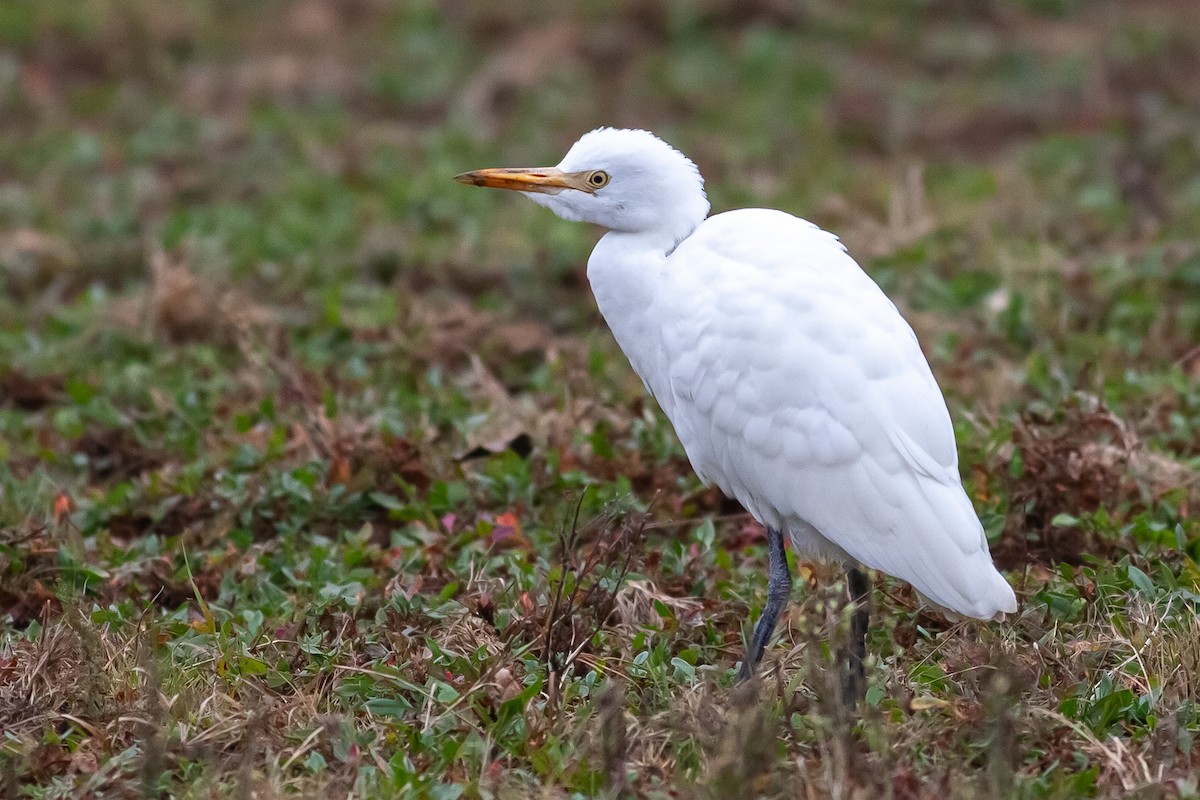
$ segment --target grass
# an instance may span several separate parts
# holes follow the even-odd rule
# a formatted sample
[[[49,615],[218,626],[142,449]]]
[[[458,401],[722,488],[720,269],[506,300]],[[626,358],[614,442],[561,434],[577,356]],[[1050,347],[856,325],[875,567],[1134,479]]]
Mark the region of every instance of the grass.
[[[1192,798],[1200,794],[1200,527],[1192,513],[1200,499],[1200,43],[1187,2],[834,3],[580,3],[186,2],[11,0],[0,13],[0,797],[592,797]],[[452,174],[482,165],[552,163],[579,134],[601,123],[650,127],[698,160],[717,210],[747,205],[784,207],[834,230],[913,321],[952,407],[966,483],[1022,608],[1003,624],[951,623],[920,608],[909,587],[877,575],[867,703],[853,722],[837,712],[834,662],[844,590],[833,570],[797,560],[798,587],[758,684],[733,687],[746,622],[765,602],[765,536],[739,508],[698,483],[664,417],[648,400],[593,309],[582,270],[596,234],[508,197],[455,186]]]

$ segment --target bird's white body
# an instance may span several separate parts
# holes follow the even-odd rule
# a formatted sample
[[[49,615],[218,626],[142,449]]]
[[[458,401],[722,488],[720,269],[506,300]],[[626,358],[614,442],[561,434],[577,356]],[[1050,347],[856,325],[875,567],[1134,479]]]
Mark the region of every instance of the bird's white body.
[[[563,217],[596,222],[609,228],[590,256],[588,276],[600,310],[629,361],[671,421],[698,476],[739,500],[764,525],[787,533],[799,551],[852,564],[856,562],[906,580],[936,605],[983,620],[1016,610],[1014,591],[993,566],[984,532],[960,480],[955,439],[947,407],[913,331],[886,296],[830,233],[785,212],[750,208],[709,217],[702,181],[692,162],[647,132],[600,129],[582,137],[553,172],[553,186],[583,186],[563,191],[531,191],[526,195]],[[594,177],[602,169],[603,185],[594,191],[576,176]]]
[[[635,237],[617,232],[606,234],[589,260],[588,276],[601,311],[630,362],[671,421],[698,476],[736,498],[760,523],[788,532],[796,550],[844,562],[856,562],[904,579],[937,605],[984,620],[1015,609],[1014,592],[993,566],[982,527],[960,482],[954,433],[945,402],[911,329],[886,296],[830,234],[805,221],[779,211],[754,209],[728,212],[706,220],[669,254],[640,247]]]

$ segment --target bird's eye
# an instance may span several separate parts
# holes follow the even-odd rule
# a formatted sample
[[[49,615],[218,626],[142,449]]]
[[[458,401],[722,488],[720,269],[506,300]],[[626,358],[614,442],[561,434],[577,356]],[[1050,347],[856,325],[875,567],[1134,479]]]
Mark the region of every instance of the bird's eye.
[[[588,185],[595,189],[601,188],[608,184],[610,180],[609,174],[603,171],[593,171],[586,178]]]

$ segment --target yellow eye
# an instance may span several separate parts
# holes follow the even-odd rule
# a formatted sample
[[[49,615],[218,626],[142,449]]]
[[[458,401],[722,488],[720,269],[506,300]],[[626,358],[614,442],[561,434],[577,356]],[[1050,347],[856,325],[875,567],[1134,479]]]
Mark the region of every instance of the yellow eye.
[[[598,189],[607,185],[610,180],[609,174],[603,171],[593,171],[586,178],[588,185],[594,189]]]

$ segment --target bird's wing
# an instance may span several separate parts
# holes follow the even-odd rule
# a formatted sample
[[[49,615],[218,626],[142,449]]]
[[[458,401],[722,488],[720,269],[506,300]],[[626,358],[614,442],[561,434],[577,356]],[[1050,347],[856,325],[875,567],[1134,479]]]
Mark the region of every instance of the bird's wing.
[[[834,546],[823,548],[908,581],[935,603],[983,619],[1016,608],[1012,590],[993,567],[983,530],[960,481],[953,430],[945,402],[912,331],[891,302],[830,234],[781,211],[746,210],[717,215],[704,223],[669,257],[661,318],[668,380],[657,382],[659,398],[699,475],[736,497],[764,523],[795,531],[814,529]]]

